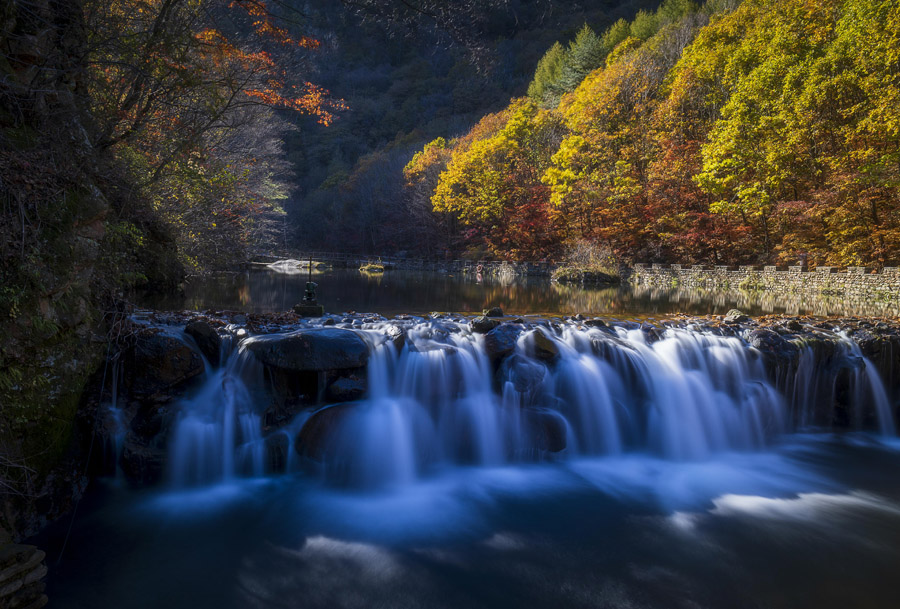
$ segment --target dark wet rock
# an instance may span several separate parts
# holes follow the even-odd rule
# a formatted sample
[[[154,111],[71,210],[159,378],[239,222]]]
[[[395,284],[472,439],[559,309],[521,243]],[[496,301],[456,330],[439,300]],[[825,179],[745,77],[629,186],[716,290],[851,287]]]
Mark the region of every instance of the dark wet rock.
[[[265,453],[265,465],[267,473],[282,473],[287,471],[288,464],[290,460],[291,441],[287,433],[282,430],[269,435],[264,439]]]
[[[493,318],[484,315],[472,319],[469,324],[473,332],[482,334],[486,334],[501,324],[502,323]]]
[[[130,433],[125,440],[120,463],[124,474],[131,482],[146,485],[158,483],[163,477],[167,455],[167,450],[163,446],[145,444],[143,440],[134,438]]]
[[[247,316],[243,314],[238,314],[231,317],[231,323],[238,325],[246,325],[249,321]]]
[[[130,382],[130,389],[133,396],[143,399],[148,399],[167,396],[178,386],[204,372],[204,365],[201,357],[189,345],[175,337],[159,332],[139,335],[131,352],[125,370]]]
[[[500,307],[493,307],[489,309],[483,311],[484,316],[493,318],[498,317],[503,317],[504,313]]]
[[[343,402],[361,399],[367,393],[367,384],[364,380],[356,376],[338,378],[330,384],[326,391],[326,400],[330,402]]]
[[[214,328],[207,321],[195,320],[188,323],[184,330],[187,335],[193,338],[202,354],[204,355],[212,366],[217,367],[220,365],[220,358],[221,338]]]
[[[663,332],[658,328],[652,325],[648,324],[643,324],[641,328],[642,333],[647,344],[652,344],[661,340]]]
[[[767,358],[778,364],[783,364],[796,362],[799,352],[797,345],[789,341],[773,330],[766,328],[753,329],[749,334],[748,339],[749,344],[758,350]]]
[[[334,328],[311,328],[280,335],[257,337],[246,343],[247,347],[256,357],[264,365],[291,371],[318,371],[360,368],[366,365],[369,353],[368,346],[360,336],[349,330]]]
[[[745,323],[751,321],[750,317],[737,309],[730,309],[724,318],[723,321],[728,324],[732,324]]]
[[[522,330],[520,326],[508,323],[503,323],[486,334],[484,342],[487,355],[493,361],[499,360],[514,352],[518,338]]]
[[[609,328],[608,324],[603,320],[599,318],[589,319],[584,321],[584,325],[588,327],[599,328]]]
[[[515,390],[524,394],[533,394],[540,388],[544,380],[546,373],[546,369],[543,365],[516,354],[514,354],[503,362],[499,372],[499,379],[504,382],[508,381],[513,383]]]
[[[792,332],[803,332],[803,325],[797,320],[793,319],[788,321],[783,324],[784,328]]]
[[[323,326],[334,326],[336,322],[333,318],[326,318],[322,323]]]
[[[547,335],[543,329],[536,329],[533,334],[533,345],[535,358],[545,361],[553,361],[559,357],[559,348],[556,342]]]
[[[354,412],[359,407],[358,403],[350,402],[327,406],[314,412],[300,430],[295,443],[295,450],[303,458],[319,462],[338,456],[334,454],[337,443],[337,436],[341,426]]]
[[[567,427],[565,419],[558,412],[548,409],[528,408],[523,410],[523,422],[533,446],[539,450],[551,452],[559,452],[565,449],[567,445]]]

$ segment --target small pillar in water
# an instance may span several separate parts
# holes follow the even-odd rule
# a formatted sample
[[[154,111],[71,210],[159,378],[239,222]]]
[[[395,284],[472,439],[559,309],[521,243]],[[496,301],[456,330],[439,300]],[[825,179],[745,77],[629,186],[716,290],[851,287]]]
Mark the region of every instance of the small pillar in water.
[[[318,284],[312,281],[312,266],[313,262],[310,257],[308,269],[308,280],[306,283],[304,299],[293,307],[294,312],[303,317],[320,317],[324,315],[324,307],[317,303],[316,292]]]

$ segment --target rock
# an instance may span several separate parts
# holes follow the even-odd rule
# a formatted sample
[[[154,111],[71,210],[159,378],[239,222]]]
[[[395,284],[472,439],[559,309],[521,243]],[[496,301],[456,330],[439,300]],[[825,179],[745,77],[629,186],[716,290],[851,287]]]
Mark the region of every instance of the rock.
[[[128,479],[139,484],[155,484],[162,479],[167,456],[167,452],[164,448],[146,445],[129,434],[125,440],[120,463],[123,471]]]
[[[323,321],[322,325],[325,326],[334,326],[336,322],[333,318],[328,318]]]
[[[520,355],[514,354],[503,362],[499,374],[500,380],[512,382],[516,391],[527,394],[532,394],[538,390],[543,382],[546,374],[546,368],[540,364]]]
[[[367,391],[367,385],[365,381],[354,376],[339,378],[329,385],[326,391],[326,400],[330,402],[344,402],[358,400],[364,397]]]
[[[290,438],[283,430],[269,435],[264,439],[265,451],[266,471],[272,473],[282,473],[287,471],[287,466],[291,456],[289,453],[290,449]]]
[[[483,315],[472,319],[469,324],[473,332],[482,334],[486,334],[501,324],[501,322]]]
[[[295,450],[303,458],[318,462],[322,462],[334,456],[333,453],[340,427],[348,417],[352,415],[358,403],[342,403],[324,407],[314,412],[301,429],[295,441]]]
[[[725,323],[730,324],[744,323],[749,321],[752,319],[738,309],[730,309],[726,315],[723,320]]]
[[[797,346],[783,337],[775,331],[765,328],[752,330],[748,336],[748,341],[752,347],[760,351],[769,363],[777,367],[796,363],[799,354],[799,350]]]
[[[539,359],[545,361],[554,361],[559,355],[559,348],[555,341],[548,336],[542,329],[536,329],[533,333],[533,339],[534,355]]]
[[[244,344],[264,365],[291,371],[320,371],[349,369],[365,367],[368,359],[369,350],[365,341],[353,331],[336,328],[314,328],[294,331],[286,334],[255,337]]]
[[[803,332],[803,325],[797,320],[792,319],[785,323],[784,326],[786,329],[792,332]]]
[[[509,323],[503,323],[486,334],[484,343],[486,352],[489,358],[493,361],[499,360],[514,352],[519,335],[522,331],[519,326]]]
[[[592,318],[594,319],[585,320],[584,323],[585,326],[597,328],[609,328],[608,324],[603,320],[599,318]]]
[[[392,342],[397,353],[401,352],[406,343],[407,335],[405,331],[402,327],[394,325],[388,326],[387,334],[390,341]]]
[[[145,399],[163,396],[182,383],[202,373],[205,367],[199,354],[184,342],[172,336],[161,333],[139,336],[130,354],[130,361],[126,363],[126,372],[129,376],[131,391],[135,397]]]
[[[536,449],[551,452],[559,452],[565,449],[567,445],[567,425],[565,420],[558,412],[548,409],[528,408],[523,410],[523,422],[533,445]]]
[[[500,307],[493,307],[483,311],[483,315],[487,317],[503,317],[504,313]]]
[[[212,366],[217,367],[220,365],[220,356],[221,338],[208,322],[200,320],[195,320],[188,323],[184,330],[187,335],[193,338],[201,352],[207,359]]]

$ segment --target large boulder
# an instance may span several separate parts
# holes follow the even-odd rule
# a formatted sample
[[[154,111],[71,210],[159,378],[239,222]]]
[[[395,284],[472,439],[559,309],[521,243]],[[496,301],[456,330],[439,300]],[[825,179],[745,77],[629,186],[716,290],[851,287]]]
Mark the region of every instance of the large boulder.
[[[129,377],[131,394],[140,399],[169,397],[169,393],[180,384],[204,372],[205,367],[201,356],[182,340],[161,332],[140,334],[132,350],[125,370]]]
[[[326,406],[313,413],[300,430],[295,442],[295,450],[302,458],[320,463],[336,456],[333,454],[339,430],[348,416],[352,415],[355,409],[360,405],[350,402]]]
[[[499,360],[514,352],[518,338],[522,330],[520,326],[509,323],[504,323],[490,331],[486,334],[484,343],[486,352],[489,358],[493,361]]]
[[[193,320],[187,324],[184,331],[189,336],[193,338],[201,352],[207,359],[212,366],[217,367],[220,365],[220,358],[221,338],[208,322],[200,320]]]
[[[254,354],[259,361],[265,365],[285,370],[298,372],[340,370],[360,368],[367,364],[369,349],[365,341],[353,331],[339,328],[319,328],[305,329],[285,334],[254,337],[246,342],[246,348]]]

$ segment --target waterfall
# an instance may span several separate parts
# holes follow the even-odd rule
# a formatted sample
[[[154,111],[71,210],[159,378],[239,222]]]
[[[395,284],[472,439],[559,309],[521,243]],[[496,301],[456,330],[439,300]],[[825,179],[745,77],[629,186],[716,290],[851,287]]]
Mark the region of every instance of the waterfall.
[[[875,369],[850,338],[834,334],[835,350],[825,355],[800,344],[794,367],[786,371],[768,369],[763,355],[738,336],[721,336],[696,328],[641,329],[590,327],[575,323],[506,324],[512,337],[506,351],[498,355],[467,323],[446,321],[369,323],[352,330],[368,344],[367,393],[363,399],[319,408],[310,402],[289,422],[266,428],[273,387],[262,365],[247,348],[249,336],[223,342],[222,367],[210,371],[196,395],[182,401],[169,445],[169,469],[172,485],[188,486],[277,471],[314,471],[329,480],[357,487],[378,487],[407,484],[441,467],[496,466],[511,462],[592,458],[638,452],[669,460],[704,460],[729,451],[759,451],[792,430],[826,423],[845,410],[852,413],[851,426],[874,428],[884,435],[896,434],[888,393]],[[266,454],[273,445],[286,454],[275,460]],[[406,339],[395,342],[399,326]]]

